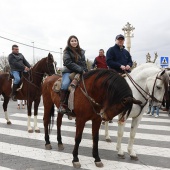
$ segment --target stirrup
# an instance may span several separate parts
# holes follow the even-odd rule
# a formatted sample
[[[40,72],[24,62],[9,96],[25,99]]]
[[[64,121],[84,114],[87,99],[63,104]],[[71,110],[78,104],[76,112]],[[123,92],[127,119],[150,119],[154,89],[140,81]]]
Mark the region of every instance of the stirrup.
[[[64,114],[68,112],[67,109],[68,108],[66,108],[62,105],[60,105],[59,109],[58,107],[58,112]]]
[[[11,97],[13,101],[17,101],[16,97],[15,99],[16,96],[15,95],[11,95],[13,96]]]

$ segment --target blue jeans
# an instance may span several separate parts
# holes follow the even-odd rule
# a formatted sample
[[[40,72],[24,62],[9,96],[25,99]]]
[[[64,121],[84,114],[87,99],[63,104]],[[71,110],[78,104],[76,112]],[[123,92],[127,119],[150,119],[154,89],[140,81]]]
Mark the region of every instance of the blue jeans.
[[[13,84],[19,84],[20,82],[20,72],[18,71],[11,71],[11,73],[14,77],[14,81]]]
[[[154,111],[156,110],[156,113],[159,117],[159,106],[152,106],[151,111],[152,115],[154,115]]]
[[[61,90],[68,90],[69,84],[70,86],[71,81],[69,77],[69,75],[72,73],[63,73],[62,75],[62,79]]]

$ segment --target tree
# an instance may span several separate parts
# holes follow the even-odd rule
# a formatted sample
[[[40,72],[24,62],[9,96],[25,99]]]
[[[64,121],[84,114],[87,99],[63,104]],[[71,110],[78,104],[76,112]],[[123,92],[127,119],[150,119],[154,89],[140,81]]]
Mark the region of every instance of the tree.
[[[5,56],[0,56],[0,71],[5,72],[9,72],[10,70],[9,61],[8,63],[8,58]]]
[[[137,62],[135,61],[133,61],[133,64],[131,69],[133,69],[137,67]]]
[[[88,59],[86,61],[88,71],[89,69],[90,71],[93,63],[93,62]]]

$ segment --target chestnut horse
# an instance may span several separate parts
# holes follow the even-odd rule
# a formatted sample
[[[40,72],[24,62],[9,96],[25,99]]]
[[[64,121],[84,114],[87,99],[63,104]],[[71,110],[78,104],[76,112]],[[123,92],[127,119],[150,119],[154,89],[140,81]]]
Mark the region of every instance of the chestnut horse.
[[[103,164],[99,156],[98,151],[99,130],[102,119],[110,120],[121,112],[129,114],[131,110],[133,103],[139,104],[141,101],[136,101],[133,97],[132,92],[130,88],[125,79],[118,74],[112,70],[102,70],[93,70],[87,73],[83,74],[82,79],[78,86],[75,90],[74,107],[74,115],[76,118],[76,127],[75,144],[73,152],[73,166],[77,168],[81,167],[78,157],[78,150],[82,137],[83,130],[86,122],[92,119],[92,127],[93,149],[92,153],[95,160],[95,165],[102,168]],[[53,75],[55,76],[48,77],[44,82],[42,91],[44,107],[44,129],[45,133],[46,149],[52,149],[49,138],[50,125],[54,123],[54,103],[58,108],[60,103],[60,98],[58,94],[54,92],[52,88],[54,83],[60,76]],[[63,114],[58,113],[57,122],[57,136],[59,151],[64,149],[61,137],[61,127]]]
[[[48,57],[42,59],[36,63],[32,69],[28,72],[27,73],[23,73],[21,80],[22,83],[21,88],[18,92],[17,90],[16,98],[20,100],[27,100],[28,118],[28,132],[32,133],[34,131],[33,130],[30,124],[31,112],[32,104],[34,101],[34,128],[35,132],[39,133],[40,131],[37,125],[37,121],[38,107],[40,102],[40,98],[42,93],[42,88],[41,86],[43,78],[45,73],[50,75],[55,74],[55,69],[54,60],[52,54],[50,54],[49,52]],[[7,108],[10,97],[11,91],[12,79],[9,78],[9,74],[0,74],[0,94],[2,94],[4,98],[3,107],[5,113],[5,117],[7,121],[7,124],[11,124],[11,123],[8,117]]]

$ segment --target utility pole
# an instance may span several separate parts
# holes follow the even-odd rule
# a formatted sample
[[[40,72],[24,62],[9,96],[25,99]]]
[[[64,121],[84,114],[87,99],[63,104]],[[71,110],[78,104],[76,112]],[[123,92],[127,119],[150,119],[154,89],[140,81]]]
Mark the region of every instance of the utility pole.
[[[131,38],[134,37],[134,34],[132,33],[135,28],[132,26],[131,25],[128,21],[127,24],[121,29],[124,31],[124,35],[126,39],[126,47],[130,54],[131,42]]]
[[[60,59],[61,69],[63,67],[62,62],[63,59],[62,54],[62,48],[60,48]]]
[[[7,62],[6,64],[6,59],[4,55],[4,51],[3,53],[3,57],[4,63],[4,71],[6,74],[6,66]]]
[[[34,42],[32,42],[33,46],[33,66],[35,64],[35,60],[34,53]]]

